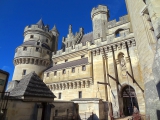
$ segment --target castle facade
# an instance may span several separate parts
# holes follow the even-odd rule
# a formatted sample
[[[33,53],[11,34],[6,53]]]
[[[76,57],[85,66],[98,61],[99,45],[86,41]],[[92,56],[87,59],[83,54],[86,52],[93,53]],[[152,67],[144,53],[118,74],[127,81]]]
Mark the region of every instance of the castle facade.
[[[49,31],[49,26],[45,26],[41,19],[37,24],[27,26],[24,31],[24,39],[23,44],[16,48],[16,51],[14,59],[15,70],[14,71],[13,80],[20,80],[26,75],[33,71],[40,76],[57,98],[54,100],[62,100],[73,101],[79,104],[88,101],[85,110],[79,106],[79,112],[94,112],[95,108],[95,105],[88,102],[97,99],[108,102],[109,115],[111,115],[117,118],[123,115],[128,116],[132,114],[132,109],[128,111],[129,106],[130,107],[136,106],[139,110],[141,114],[149,115],[152,120],[157,120],[160,113],[160,83],[158,70],[160,72],[159,63],[159,55],[160,23],[160,2],[157,0],[152,1],[148,0],[144,1],[140,0],[126,0],[128,15],[120,17],[119,21],[114,20],[110,21],[108,20],[109,16],[109,9],[104,5],[98,5],[98,7],[92,9],[91,15],[93,26],[93,31],[89,33],[85,34],[83,28],[80,28],[78,32],[74,34],[72,31],[72,25],[69,24],[68,35],[61,40],[63,45],[61,50],[57,50],[59,32],[55,26]],[[99,117],[105,115],[106,110],[96,113]]]

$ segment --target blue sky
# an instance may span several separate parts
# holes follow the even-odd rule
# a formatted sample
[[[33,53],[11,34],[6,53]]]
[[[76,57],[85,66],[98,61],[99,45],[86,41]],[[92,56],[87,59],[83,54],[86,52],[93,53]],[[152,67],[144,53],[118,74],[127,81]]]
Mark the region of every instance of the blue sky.
[[[78,32],[80,27],[84,27],[84,32],[87,33],[92,31],[92,23],[90,15],[92,8],[97,6],[100,4],[107,5],[110,11],[110,18],[109,20],[117,19],[118,20],[120,16],[126,15],[127,13],[125,2],[125,0],[0,0],[0,57],[0,69],[4,70],[9,72],[10,74],[9,80],[12,80],[12,77],[14,69],[13,60],[16,47],[17,47],[22,44],[23,40],[23,36],[24,26],[34,24],[38,22],[40,18],[42,18],[44,23],[49,25],[51,30],[54,25],[55,24],[60,34],[59,39],[59,44],[58,48],[60,49],[61,45],[62,37],[66,37],[68,33],[68,27],[71,23],[74,34],[77,30]]]

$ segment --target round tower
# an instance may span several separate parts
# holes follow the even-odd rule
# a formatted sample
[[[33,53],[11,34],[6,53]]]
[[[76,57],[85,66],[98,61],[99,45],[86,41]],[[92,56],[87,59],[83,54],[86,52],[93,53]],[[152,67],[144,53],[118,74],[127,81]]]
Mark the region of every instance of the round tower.
[[[104,41],[106,38],[106,34],[108,30],[108,24],[107,26],[109,15],[109,11],[107,7],[107,6],[102,5],[98,5],[98,6],[97,8],[93,8],[91,14],[92,21],[93,27],[93,36],[94,40],[100,38],[102,38]]]
[[[44,24],[41,18],[37,23],[29,26],[26,26],[24,30],[24,39],[23,44],[16,48],[16,50],[14,58],[14,63],[15,67],[13,76],[12,80],[20,80],[24,75],[28,74],[34,70],[37,75],[41,76],[43,71],[48,68],[51,64],[51,58],[52,52],[56,51],[57,49],[58,33],[58,32],[59,31],[54,31],[54,35],[52,31],[53,30],[49,31],[49,26]],[[57,32],[57,34],[55,33]]]

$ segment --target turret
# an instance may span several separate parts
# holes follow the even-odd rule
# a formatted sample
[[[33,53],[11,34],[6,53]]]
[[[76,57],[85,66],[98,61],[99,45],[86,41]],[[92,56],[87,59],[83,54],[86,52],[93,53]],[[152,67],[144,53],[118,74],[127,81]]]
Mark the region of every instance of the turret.
[[[55,25],[54,26],[50,31],[52,33],[53,37],[53,41],[54,40],[52,47],[53,45],[52,49],[55,53],[57,50],[58,45],[58,41],[59,33]]]
[[[97,8],[93,8],[91,14],[92,21],[93,27],[93,36],[94,40],[100,38],[102,38],[104,41],[106,38],[106,34],[108,30],[107,26],[108,27],[107,23],[108,23],[109,12],[107,7],[103,5],[99,5]]]
[[[51,65],[51,58],[52,52],[54,52],[57,48],[57,41],[58,41],[57,37],[58,35],[54,33],[58,33],[58,32],[54,30],[56,29],[49,31],[49,26],[44,24],[41,18],[37,23],[29,26],[26,26],[24,32],[24,39],[23,44],[16,48],[16,52],[14,58],[14,63],[15,67],[13,77],[12,79],[15,80],[20,80],[25,75],[33,71],[38,75],[41,76],[42,72],[46,69]]]

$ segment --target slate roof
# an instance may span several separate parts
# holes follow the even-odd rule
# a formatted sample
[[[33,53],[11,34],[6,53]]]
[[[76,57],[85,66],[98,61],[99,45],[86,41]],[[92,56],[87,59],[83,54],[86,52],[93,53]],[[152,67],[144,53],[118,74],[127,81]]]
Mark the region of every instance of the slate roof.
[[[103,99],[95,98],[77,98],[70,101],[98,101]]]
[[[30,40],[25,42],[20,46],[30,45],[33,46],[38,46],[37,43],[39,41],[34,40]],[[43,43],[42,42],[41,46],[49,50],[51,50],[49,46],[47,44]]]
[[[10,90],[10,96],[13,97],[23,97],[21,96],[28,97],[33,97],[48,98],[54,98],[56,97],[50,90],[46,85],[39,77],[35,72],[32,72],[22,78],[20,81],[15,87],[11,92]]]
[[[60,69],[65,69],[63,68],[71,67],[79,65],[86,64],[88,63],[88,57],[86,58],[84,58],[73,61],[68,62],[56,65],[45,71],[46,72],[52,71]]]
[[[93,40],[93,32],[90,32],[90,33],[83,35],[82,39],[81,40],[82,45],[86,45],[87,40],[88,42],[92,42]]]
[[[25,42],[21,45],[35,45],[37,41],[33,40],[30,40]]]
[[[44,26],[44,24],[41,18],[36,24],[40,26]]]

